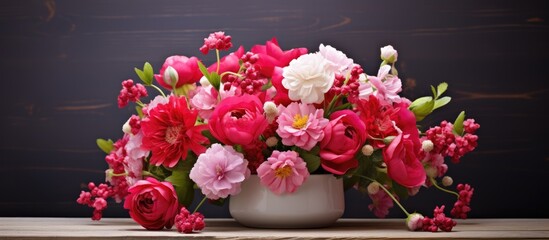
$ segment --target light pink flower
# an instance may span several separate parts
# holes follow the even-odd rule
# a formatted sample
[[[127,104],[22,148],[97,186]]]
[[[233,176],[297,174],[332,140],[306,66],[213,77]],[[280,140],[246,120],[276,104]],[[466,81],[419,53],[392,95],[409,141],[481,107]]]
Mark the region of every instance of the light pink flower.
[[[167,97],[164,97],[160,95],[158,95],[152,100],[151,100],[149,104],[142,108],[143,113],[146,115],[148,115],[150,111],[160,104],[167,104],[169,100]]]
[[[241,189],[240,186],[243,181],[250,176],[250,171],[247,167],[248,161],[243,158],[243,154],[237,152],[230,146],[224,146],[216,143],[199,156],[196,163],[190,172],[190,177],[198,186],[206,197],[215,200],[221,198],[225,198],[230,195],[235,195],[239,193]]]
[[[381,190],[374,194],[369,194],[369,196],[372,200],[372,204],[368,205],[369,210],[373,212],[376,217],[380,218],[384,218],[388,215],[389,211],[389,209],[393,207],[393,202],[389,195],[385,192],[385,191]]]
[[[231,85],[229,90],[227,91],[222,87],[219,93],[212,85],[198,87],[191,99],[190,103],[192,107],[198,110],[199,116],[203,119],[209,119],[215,107],[219,104],[220,100],[228,97],[237,95],[237,89],[235,86]]]
[[[329,45],[326,45],[320,44],[319,48],[319,52],[328,62],[332,70],[333,71],[337,73],[345,75],[346,72],[352,68],[353,64],[353,59],[349,58],[342,52]]]
[[[329,120],[323,117],[324,111],[321,109],[317,109],[312,105],[293,102],[281,111],[277,121],[279,125],[276,132],[282,139],[282,143],[287,146],[292,146],[294,145],[302,148],[306,150],[310,150],[320,141],[324,138],[324,127],[328,124]]]
[[[279,195],[285,193],[292,193],[296,191],[308,177],[309,173],[307,169],[306,164],[295,151],[280,152],[275,150],[270,157],[257,168],[257,172],[260,179],[261,184],[269,188],[274,193]]]
[[[413,213],[409,215],[406,220],[406,224],[409,230],[412,231],[422,230],[424,216],[418,213]]]
[[[377,97],[382,105],[388,105],[393,103],[397,103],[401,102],[401,98],[398,94],[402,89],[402,85],[401,80],[396,76],[388,74],[392,67],[388,65],[383,65],[379,70],[377,76],[368,76],[367,82],[360,82],[359,91],[359,99],[368,99],[369,95],[373,95]]]

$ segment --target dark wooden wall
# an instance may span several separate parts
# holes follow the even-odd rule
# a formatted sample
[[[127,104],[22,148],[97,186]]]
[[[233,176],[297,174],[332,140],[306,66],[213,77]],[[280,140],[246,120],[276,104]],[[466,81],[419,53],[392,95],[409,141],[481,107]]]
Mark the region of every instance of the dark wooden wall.
[[[399,73],[406,84],[405,95],[411,98],[429,94],[428,85],[446,81],[450,86],[451,104],[426,120],[431,125],[446,119],[453,120],[462,108],[481,124],[479,148],[458,165],[450,164],[449,174],[458,182],[469,182],[476,188],[471,217],[549,217],[547,198],[549,162],[548,150],[549,28],[548,3],[544,1],[348,1],[330,0],[308,1],[235,1],[55,0],[5,0],[0,2],[0,97],[2,105],[0,119],[0,216],[90,216],[90,209],[75,204],[82,185],[90,181],[102,181],[105,168],[104,155],[95,147],[95,139],[99,137],[116,139],[121,136],[121,126],[129,115],[129,109],[117,110],[116,99],[121,81],[135,76],[132,68],[148,60],[158,69],[165,58],[172,54],[197,55],[207,62],[213,62],[212,56],[202,57],[198,50],[208,33],[222,29],[232,36],[235,44],[248,48],[276,36],[283,48],[306,47],[314,51],[320,43],[330,44],[345,52],[372,74],[377,71],[380,47],[390,43],[399,50]],[[452,196],[426,189],[404,203],[411,210],[418,210],[429,215],[436,204],[452,205]],[[352,191],[347,194],[346,217],[373,217],[367,208],[370,199]],[[228,217],[228,209],[210,206],[204,210],[208,217]],[[111,205],[104,216],[127,216],[120,206]],[[399,218],[403,215],[398,209],[393,209],[390,216]]]

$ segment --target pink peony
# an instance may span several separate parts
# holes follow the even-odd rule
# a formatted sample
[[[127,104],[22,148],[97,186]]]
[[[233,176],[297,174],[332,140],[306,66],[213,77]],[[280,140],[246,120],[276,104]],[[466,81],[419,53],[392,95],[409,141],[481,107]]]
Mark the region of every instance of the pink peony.
[[[383,148],[383,152],[384,162],[386,163],[389,177],[405,187],[411,188],[419,186],[423,184],[426,178],[426,174],[423,165],[420,161],[419,157],[421,149],[421,144],[419,140],[419,134],[417,130],[415,117],[413,113],[406,108],[405,104],[398,104],[396,110],[391,119],[396,123],[395,129],[396,128],[398,134],[386,148]]]
[[[353,66],[353,59],[349,58],[342,52],[329,45],[320,44],[319,48],[319,52],[328,62],[330,66],[331,70],[339,74],[343,74],[344,75],[350,71]]]
[[[239,193],[241,183],[250,176],[250,171],[247,167],[248,161],[243,158],[243,154],[237,152],[230,146],[224,146],[216,143],[199,156],[194,166],[191,170],[189,176],[198,186],[206,197],[215,200],[221,198],[225,198],[230,195],[234,195]]]
[[[246,146],[254,143],[266,128],[268,123],[263,113],[263,105],[257,96],[250,95],[244,94],[246,95],[229,97],[223,100],[216,108],[213,112],[208,122],[210,130],[213,136],[221,142],[228,145],[242,145]]]
[[[167,182],[160,182],[153,178],[148,178],[145,180],[139,180],[136,184],[129,188],[129,194],[126,198],[124,204],[124,208],[129,210],[130,215],[132,219],[145,228],[149,230],[160,230],[165,227],[169,229],[174,225],[174,218],[177,213],[179,205],[175,191],[171,183]]]
[[[376,217],[380,218],[384,218],[388,215],[389,211],[389,209],[393,207],[394,206],[393,202],[391,198],[385,191],[381,190],[374,194],[369,194],[369,196],[372,200],[372,204],[368,205],[369,210],[373,212]]]
[[[167,167],[173,167],[178,163],[180,159],[186,159],[189,150],[192,150],[197,155],[202,153],[207,149],[202,144],[208,143],[208,139],[200,133],[207,128],[207,125],[195,125],[198,113],[190,110],[184,97],[180,97],[170,96],[168,104],[161,104],[149,111],[149,117],[142,120],[141,125],[143,133],[143,145],[146,149],[150,149],[152,153],[150,164],[158,166],[163,165]]]
[[[324,130],[325,135],[320,144],[320,154],[322,167],[327,171],[339,175],[344,175],[348,170],[358,166],[358,162],[354,157],[357,151],[362,148],[366,140],[367,135],[365,126],[356,113],[350,110],[342,110],[333,113],[330,117],[331,120]]]
[[[273,74],[275,67],[283,67],[287,66],[292,60],[297,58],[302,55],[307,53],[307,48],[297,48],[284,51],[280,48],[276,39],[277,38],[273,38],[264,45],[256,45],[252,47],[251,52],[258,55],[258,58],[256,64],[260,67],[260,71],[263,75],[270,78]]]
[[[159,74],[155,74],[156,79],[160,85],[167,89],[172,89],[172,85],[164,78],[166,69],[171,66],[177,72],[178,80],[175,87],[180,87],[186,84],[192,84],[197,82],[203,76],[198,66],[198,59],[195,57],[187,58],[189,57],[175,55],[167,58],[161,68]]]
[[[294,145],[302,148],[306,150],[310,150],[320,141],[324,138],[324,127],[328,124],[329,120],[323,117],[324,112],[323,109],[317,109],[312,105],[293,102],[281,111],[277,121],[279,125],[276,132],[282,139],[282,143],[287,146],[292,146]]]
[[[280,152],[275,149],[270,157],[257,168],[257,172],[260,179],[261,184],[267,187],[276,194],[289,193],[295,192],[303,183],[307,179],[309,175],[306,165],[302,158],[300,158],[297,152],[293,151]]]

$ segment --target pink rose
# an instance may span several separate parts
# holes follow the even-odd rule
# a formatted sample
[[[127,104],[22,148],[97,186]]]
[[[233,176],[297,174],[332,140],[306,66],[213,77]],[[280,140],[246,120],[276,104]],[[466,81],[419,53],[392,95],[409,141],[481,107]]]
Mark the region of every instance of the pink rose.
[[[361,149],[365,142],[367,137],[366,129],[364,124],[360,119],[356,113],[350,110],[342,110],[333,113],[330,117],[331,120],[324,129],[325,136],[324,137],[320,144],[320,148],[321,166],[327,171],[339,175],[345,174],[348,170],[358,166],[358,162],[355,158],[355,154]]]
[[[166,59],[160,71],[160,74],[155,74],[155,77],[159,84],[167,89],[172,89],[172,85],[168,82],[165,81],[164,76],[166,69],[171,66],[177,72],[178,78],[177,82],[176,87],[180,87],[185,84],[192,84],[197,82],[203,76],[198,66],[198,58],[194,57],[189,58],[185,56],[181,56],[175,55],[176,56],[171,56]]]
[[[275,67],[283,67],[288,66],[291,60],[295,59],[302,55],[307,53],[307,48],[297,48],[285,51],[280,48],[276,39],[276,38],[271,39],[273,40],[267,41],[265,45],[256,45],[252,47],[251,51],[259,56],[258,61],[255,63],[260,66],[260,71],[263,75],[267,77],[271,77],[273,73]]]
[[[262,132],[266,129],[268,123],[263,113],[263,105],[257,96],[250,95],[244,94],[246,95],[229,97],[220,102],[213,112],[208,122],[212,135],[221,142],[228,145],[235,145],[237,144],[245,146],[249,145],[256,141]]]
[[[130,215],[132,219],[145,228],[149,230],[160,230],[165,227],[169,229],[174,225],[174,218],[178,211],[179,205],[175,191],[171,183],[167,182],[160,182],[153,178],[148,178],[145,180],[140,180],[128,189],[129,193],[124,202],[124,208],[129,210]]]
[[[423,166],[419,158],[420,157],[421,145],[419,138],[419,134],[416,126],[416,122],[414,114],[408,110],[406,104],[401,103],[395,106],[396,113],[391,116],[391,118],[395,123],[398,134],[387,147],[383,148],[383,155],[387,168],[389,177],[401,185],[410,188],[416,187],[421,185],[425,182],[426,174]]]

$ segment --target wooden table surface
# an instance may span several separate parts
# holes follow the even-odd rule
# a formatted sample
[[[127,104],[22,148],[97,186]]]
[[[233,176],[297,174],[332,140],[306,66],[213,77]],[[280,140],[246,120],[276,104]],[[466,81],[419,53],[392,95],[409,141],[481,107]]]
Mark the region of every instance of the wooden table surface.
[[[131,239],[135,238],[148,239],[198,238],[203,239],[310,239],[314,238],[323,239],[480,239],[549,239],[549,219],[472,219],[459,221],[453,232],[448,233],[442,232],[433,233],[427,232],[411,232],[406,230],[403,219],[341,219],[333,227],[318,229],[256,229],[243,227],[231,219],[208,219],[205,231],[195,234],[181,234],[174,230],[152,231],[147,231],[129,219],[103,219],[98,222],[85,218],[0,218],[0,239],[107,239]]]

